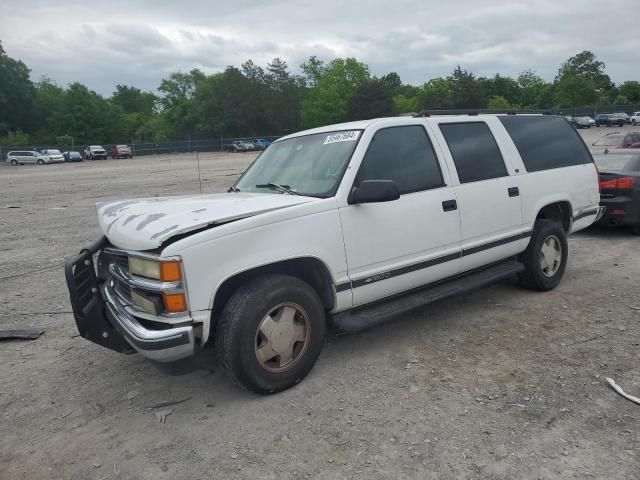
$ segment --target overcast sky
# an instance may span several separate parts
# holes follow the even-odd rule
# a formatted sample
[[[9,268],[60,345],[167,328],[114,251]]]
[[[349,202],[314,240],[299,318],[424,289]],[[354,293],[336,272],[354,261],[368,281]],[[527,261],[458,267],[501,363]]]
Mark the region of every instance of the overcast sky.
[[[271,0],[267,1],[117,0],[0,0],[0,40],[8,54],[25,62],[36,80],[44,74],[62,84],[78,81],[103,94],[109,95],[117,84],[133,85],[146,90],[155,90],[160,80],[171,72],[197,67],[211,74],[250,58],[262,66],[275,56],[282,56],[294,71],[311,54],[325,60],[338,56],[354,56],[369,65],[373,74],[380,75],[393,71],[398,72],[404,82],[418,85],[433,77],[449,74],[457,64],[479,75],[516,75],[524,69],[534,69],[547,80],[552,80],[561,62],[578,51],[591,50],[607,65],[607,71],[615,82],[640,78],[638,21],[640,17],[640,0],[619,0],[612,2],[597,0],[349,0]]]

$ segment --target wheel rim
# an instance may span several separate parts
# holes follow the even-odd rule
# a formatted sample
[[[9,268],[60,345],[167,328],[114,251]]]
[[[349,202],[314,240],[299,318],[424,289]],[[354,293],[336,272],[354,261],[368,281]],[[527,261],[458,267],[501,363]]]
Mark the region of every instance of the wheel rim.
[[[543,274],[547,277],[553,277],[559,270],[562,260],[562,245],[558,237],[554,235],[551,235],[544,240],[540,253],[540,266]]]
[[[255,355],[261,367],[268,371],[277,373],[286,371],[293,367],[304,355],[308,347],[310,336],[310,323],[308,315],[302,307],[293,303],[283,303],[271,309],[259,324],[255,338]]]

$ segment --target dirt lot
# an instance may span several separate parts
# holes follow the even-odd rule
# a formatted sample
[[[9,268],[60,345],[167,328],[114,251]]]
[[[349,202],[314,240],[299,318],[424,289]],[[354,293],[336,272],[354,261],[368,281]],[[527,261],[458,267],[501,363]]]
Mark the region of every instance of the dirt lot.
[[[330,336],[315,369],[298,387],[272,397],[260,397],[232,388],[224,379],[209,350],[190,362],[164,369],[139,357],[115,354],[77,337],[63,276],[63,260],[99,236],[93,203],[126,197],[199,192],[195,156],[181,155],[33,167],[0,167],[0,329],[38,327],[46,333],[33,342],[0,342],[0,479],[152,479],[445,478],[638,478],[640,461],[640,406],[621,398],[607,386],[604,376],[611,376],[630,393],[640,395],[639,239],[625,231],[592,229],[571,237],[569,265],[562,286],[546,295],[523,290],[511,281],[429,306],[382,327],[355,336]],[[223,192],[253,158],[251,154],[201,154],[203,192]],[[158,401],[184,399],[161,424],[149,406]],[[589,141],[612,128],[585,131]]]

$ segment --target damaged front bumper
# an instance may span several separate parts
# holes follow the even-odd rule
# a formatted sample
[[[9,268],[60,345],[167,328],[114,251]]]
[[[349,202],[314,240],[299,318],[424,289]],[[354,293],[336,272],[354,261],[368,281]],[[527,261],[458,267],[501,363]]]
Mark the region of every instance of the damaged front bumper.
[[[195,341],[194,328],[189,316],[180,319],[180,325],[163,324],[161,328],[150,328],[144,324],[157,326],[157,322],[146,322],[132,313],[131,307],[113,288],[110,281],[99,281],[92,257],[109,244],[104,237],[68,260],[65,266],[65,273],[75,320],[81,336],[104,347],[123,353],[130,353],[134,350],[151,359],[163,362],[173,361],[193,355],[195,351]]]

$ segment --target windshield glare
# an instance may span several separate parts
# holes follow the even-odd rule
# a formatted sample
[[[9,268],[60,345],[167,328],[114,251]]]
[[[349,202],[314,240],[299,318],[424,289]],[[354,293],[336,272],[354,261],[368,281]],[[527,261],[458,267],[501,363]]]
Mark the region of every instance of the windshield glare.
[[[296,137],[273,143],[265,151],[248,169],[234,187],[241,191],[254,192],[264,192],[270,189],[264,185],[271,184],[282,185],[302,195],[321,197],[329,197],[334,195],[336,190],[361,134],[360,129],[351,131],[329,132]]]

